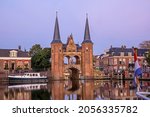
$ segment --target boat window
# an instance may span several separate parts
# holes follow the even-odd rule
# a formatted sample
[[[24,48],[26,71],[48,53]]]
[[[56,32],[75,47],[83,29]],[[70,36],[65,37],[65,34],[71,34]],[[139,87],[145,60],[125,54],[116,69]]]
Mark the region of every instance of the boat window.
[[[36,76],[38,76],[37,73]]]
[[[32,74],[29,75],[32,76]]]
[[[35,74],[32,75],[35,76]]]

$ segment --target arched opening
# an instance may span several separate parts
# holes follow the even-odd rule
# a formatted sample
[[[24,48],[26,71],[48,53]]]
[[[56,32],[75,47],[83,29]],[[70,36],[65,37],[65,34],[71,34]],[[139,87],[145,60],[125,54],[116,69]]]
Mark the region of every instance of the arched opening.
[[[68,76],[68,81],[67,86],[68,84],[67,89],[67,90],[71,91],[75,91],[79,89],[79,70],[75,68],[69,68],[68,70],[69,78]]]
[[[72,64],[80,64],[80,57],[75,55],[76,56],[64,56],[64,63],[65,65]]]
[[[78,56],[74,56],[76,60],[76,64],[80,64],[80,57]]]
[[[69,61],[70,57],[69,56],[65,56],[64,59],[64,64],[67,64],[65,65],[69,64]]]
[[[76,64],[76,59],[73,55],[72,58],[71,56],[69,60],[70,62],[68,63],[72,64]]]

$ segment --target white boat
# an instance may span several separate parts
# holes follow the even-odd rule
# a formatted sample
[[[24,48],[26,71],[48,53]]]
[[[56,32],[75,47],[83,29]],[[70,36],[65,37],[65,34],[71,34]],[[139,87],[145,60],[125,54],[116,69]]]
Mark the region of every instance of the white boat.
[[[34,73],[25,73],[22,75],[9,75],[8,77],[10,82],[11,81],[23,81],[24,82],[25,81],[30,82],[35,81],[33,82],[39,81],[43,81],[47,80],[47,76],[45,75],[41,75],[40,73],[36,73],[32,72]]]
[[[29,84],[15,85],[10,85],[9,84],[8,89],[19,89],[30,90],[34,90],[47,89],[47,84],[45,83],[43,84]]]

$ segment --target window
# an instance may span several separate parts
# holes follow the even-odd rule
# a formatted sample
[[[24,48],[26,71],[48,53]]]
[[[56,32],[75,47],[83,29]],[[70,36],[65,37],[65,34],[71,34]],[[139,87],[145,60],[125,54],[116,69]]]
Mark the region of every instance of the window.
[[[124,52],[121,52],[120,55],[123,56],[124,56]]]
[[[17,57],[17,51],[13,50],[11,51],[10,52],[10,57]]]
[[[132,56],[132,53],[130,52],[128,52],[128,56]]]
[[[115,73],[117,70],[117,66],[115,66],[114,69]]]
[[[126,59],[124,57],[123,62],[123,64],[126,64]]]
[[[126,66],[123,66],[123,69],[126,70]]]
[[[129,63],[132,63],[132,59],[129,58]]]
[[[114,64],[117,64],[117,59],[114,59]]]
[[[122,64],[122,59],[119,59],[119,64]]]
[[[119,66],[119,69],[122,70],[122,66]]]
[[[10,69],[8,67],[8,62],[5,62],[4,67],[5,71],[6,70]]]
[[[113,59],[109,59],[109,65],[113,65]]]

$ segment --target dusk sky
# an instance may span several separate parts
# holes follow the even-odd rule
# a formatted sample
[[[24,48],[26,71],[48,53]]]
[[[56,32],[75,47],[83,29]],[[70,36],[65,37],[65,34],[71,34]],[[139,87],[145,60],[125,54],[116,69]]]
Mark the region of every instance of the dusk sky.
[[[55,20],[56,16],[56,11],[58,11],[58,16],[60,32],[62,42],[66,43],[68,37],[72,32],[75,42],[76,43],[80,43],[83,41],[86,17],[86,13],[88,13],[89,23],[90,28],[91,38],[94,44],[94,54],[103,54],[104,50],[110,48],[111,44],[114,47],[120,47],[121,45],[125,45],[128,47],[136,46],[137,48],[140,43],[145,40],[150,40],[150,0],[0,0],[0,48],[18,48],[18,45],[22,45],[21,46],[24,51],[24,48],[28,50],[35,44],[41,44],[42,47],[50,47],[50,44],[53,38]]]

